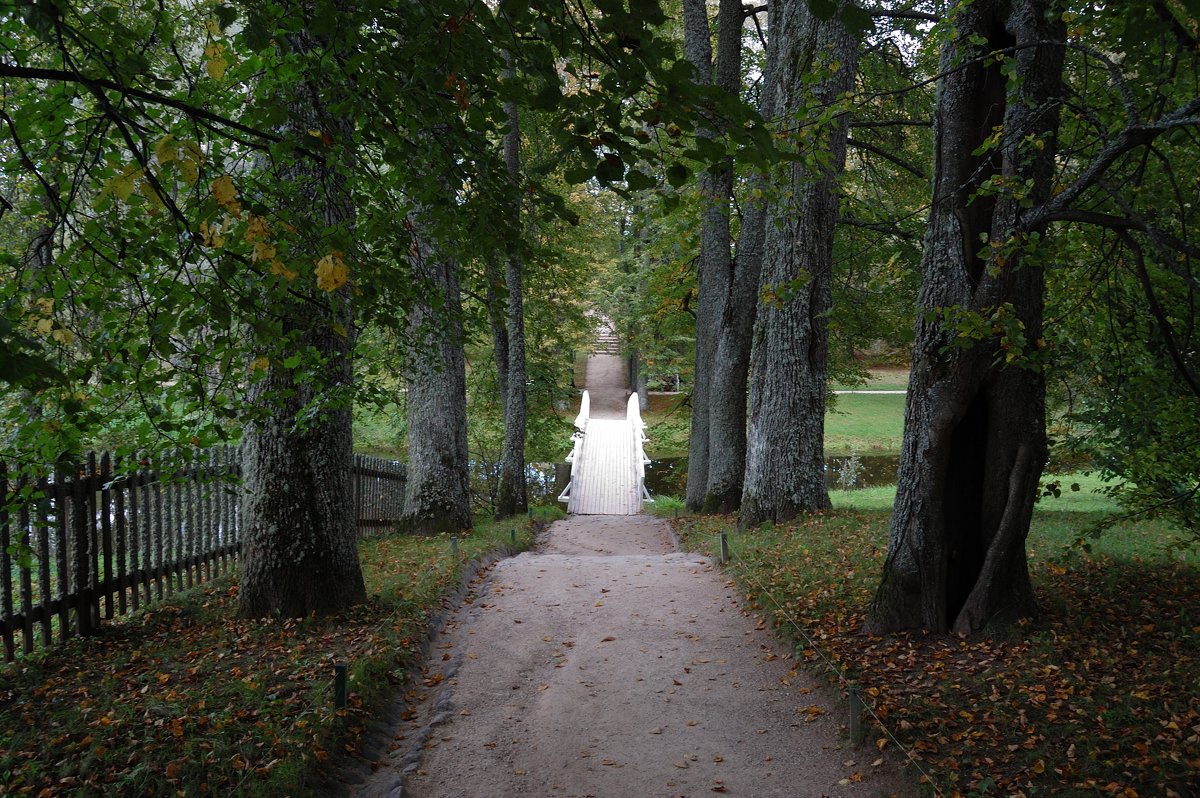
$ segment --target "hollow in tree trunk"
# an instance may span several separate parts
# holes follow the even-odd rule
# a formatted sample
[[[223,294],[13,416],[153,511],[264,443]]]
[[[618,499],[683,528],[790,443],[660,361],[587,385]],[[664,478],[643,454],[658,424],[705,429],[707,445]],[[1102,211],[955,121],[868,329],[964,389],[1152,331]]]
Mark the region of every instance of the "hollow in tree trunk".
[[[945,48],[935,118],[934,198],[925,244],[918,318],[896,499],[884,572],[872,605],[869,627],[874,632],[914,629],[972,634],[1032,613],[1036,608],[1026,561],[1025,543],[1046,450],[1044,377],[1036,362],[1043,321],[1044,271],[1033,249],[1041,230],[1016,230],[1022,205],[1048,198],[1054,161],[1063,56],[1063,28],[1057,14],[1048,22],[1046,0],[977,0],[956,14],[957,37]],[[1014,71],[1006,81],[1003,62],[984,56],[1008,48]],[[992,147],[984,144],[998,130],[1004,137]]]

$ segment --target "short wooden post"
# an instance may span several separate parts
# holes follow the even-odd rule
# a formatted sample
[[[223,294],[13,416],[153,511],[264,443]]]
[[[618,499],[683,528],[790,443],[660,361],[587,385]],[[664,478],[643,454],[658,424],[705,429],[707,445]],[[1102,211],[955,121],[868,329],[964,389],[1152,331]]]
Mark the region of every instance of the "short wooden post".
[[[857,687],[851,686],[849,690],[849,735],[852,745],[860,745],[865,737],[865,729],[862,722],[864,707],[860,694]]]
[[[720,562],[722,565],[727,564],[730,558],[728,539],[728,536],[726,532],[720,532]]]
[[[451,537],[450,541],[451,547],[451,551],[452,555],[457,556],[459,552],[458,537]]]
[[[511,542],[514,546],[516,543],[516,528],[511,528],[510,533]]]
[[[334,701],[336,709],[344,709],[347,704],[347,664],[343,662],[339,662],[334,665],[335,674],[334,683]]]

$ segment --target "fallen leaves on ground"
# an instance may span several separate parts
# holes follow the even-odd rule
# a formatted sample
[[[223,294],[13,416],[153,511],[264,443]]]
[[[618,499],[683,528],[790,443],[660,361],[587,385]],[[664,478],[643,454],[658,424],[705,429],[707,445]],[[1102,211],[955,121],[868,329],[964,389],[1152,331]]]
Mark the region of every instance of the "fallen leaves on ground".
[[[370,541],[360,548],[371,601],[331,619],[252,621],[236,620],[236,584],[229,578],[214,581],[118,622],[105,623],[98,637],[74,640],[0,669],[0,769],[4,795],[235,795],[252,779],[261,794],[322,794],[317,782],[325,763],[356,754],[374,709],[396,693],[407,671],[415,668],[429,621],[449,590],[459,584],[462,557],[451,556],[446,539],[394,537]],[[350,667],[348,706],[340,711],[333,706],[333,664],[344,660]],[[491,544],[483,536],[463,539],[463,556],[488,548]]]
[[[828,672],[830,663],[860,688],[863,699],[947,795],[1044,795],[1193,796],[1200,774],[1200,571],[1182,563],[1076,557],[1060,562],[1035,559],[1031,569],[1043,618],[1011,628],[1003,638],[969,640],[921,634],[872,637],[862,629],[882,563],[888,513],[842,510],[744,534],[732,568],[753,607],[798,644],[799,657],[813,673]],[[679,529],[691,546],[701,549],[715,532],[732,526],[727,518],[682,522]],[[789,627],[794,621],[816,645]],[[888,738],[879,735],[880,751]]]

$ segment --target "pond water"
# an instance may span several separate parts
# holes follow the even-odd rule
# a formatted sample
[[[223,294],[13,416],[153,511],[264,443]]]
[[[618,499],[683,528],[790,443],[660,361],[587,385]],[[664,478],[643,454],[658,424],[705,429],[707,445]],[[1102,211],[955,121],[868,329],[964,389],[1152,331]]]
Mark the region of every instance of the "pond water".
[[[826,483],[830,489],[851,489],[891,485],[895,484],[899,460],[898,456],[858,456],[855,463],[848,457],[829,457],[825,461]],[[666,458],[652,461],[646,472],[646,485],[651,494],[683,497],[687,480],[687,458]]]
[[[826,480],[829,489],[875,487],[895,484],[899,458],[895,456],[857,456],[855,465],[849,457],[831,457],[826,459]],[[529,465],[529,497],[532,504],[553,503],[570,481],[570,464],[535,463]],[[684,496],[687,478],[687,457],[652,460],[646,469],[646,487],[652,495]]]

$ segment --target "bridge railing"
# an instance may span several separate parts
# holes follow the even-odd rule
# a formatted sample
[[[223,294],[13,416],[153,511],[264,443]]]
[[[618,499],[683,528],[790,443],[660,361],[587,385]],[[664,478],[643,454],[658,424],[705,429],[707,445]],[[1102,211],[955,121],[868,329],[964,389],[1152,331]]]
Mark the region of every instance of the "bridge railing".
[[[651,462],[645,455],[644,444],[649,440],[645,433],[645,425],[640,414],[640,403],[639,394],[635,392],[629,398],[627,405],[627,418],[631,431],[635,454],[635,465],[637,481],[637,490],[643,503],[654,501],[645,487],[645,466]]]
[[[584,390],[582,394],[580,409],[574,422],[575,431],[572,436],[574,441],[572,451],[565,460],[571,464],[570,481],[556,500],[560,502],[569,502],[571,489],[579,467],[578,460],[581,453],[583,440],[585,435],[590,415],[590,397],[588,391]]]

